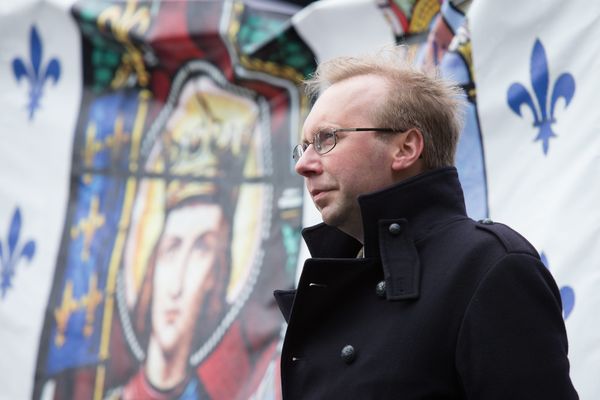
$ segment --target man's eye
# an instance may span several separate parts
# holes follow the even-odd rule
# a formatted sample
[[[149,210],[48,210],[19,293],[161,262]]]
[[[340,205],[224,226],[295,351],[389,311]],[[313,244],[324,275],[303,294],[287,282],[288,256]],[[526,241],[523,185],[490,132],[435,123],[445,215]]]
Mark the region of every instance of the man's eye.
[[[319,141],[322,143],[328,143],[333,142],[335,137],[335,133],[330,131],[323,131],[319,133]]]
[[[320,135],[323,139],[332,138],[334,136],[334,132],[330,130],[324,130],[319,133]]]

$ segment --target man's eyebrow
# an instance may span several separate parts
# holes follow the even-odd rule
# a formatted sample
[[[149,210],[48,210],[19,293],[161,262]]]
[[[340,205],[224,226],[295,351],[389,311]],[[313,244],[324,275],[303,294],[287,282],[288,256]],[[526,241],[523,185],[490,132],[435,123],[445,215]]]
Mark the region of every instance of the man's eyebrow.
[[[304,144],[308,144],[312,143],[311,140],[313,140],[316,133],[322,128],[315,128],[315,129],[310,130],[308,135],[309,139],[306,138],[306,135],[303,134],[301,139],[301,143]]]
[[[325,129],[330,129],[333,127],[332,126],[324,124],[320,124],[322,125],[318,125],[309,131],[309,137],[312,141],[316,135],[316,134]],[[302,139],[301,143],[305,144],[309,144],[313,142],[307,139],[306,139],[305,135],[302,135]]]
[[[329,125],[318,125],[310,131],[310,137],[312,138],[317,134],[322,131],[327,129],[331,129],[333,128]]]

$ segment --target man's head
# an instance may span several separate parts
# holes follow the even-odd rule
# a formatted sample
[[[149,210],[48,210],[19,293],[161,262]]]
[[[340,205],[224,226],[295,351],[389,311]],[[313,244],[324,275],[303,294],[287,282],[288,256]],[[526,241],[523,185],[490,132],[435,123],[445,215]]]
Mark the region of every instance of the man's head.
[[[359,132],[340,131],[328,136],[329,146],[322,150],[309,145],[296,163],[296,171],[305,177],[308,189],[325,222],[357,238],[362,241],[362,223],[357,201],[358,195],[378,190],[429,169],[453,165],[455,151],[462,120],[462,97],[458,89],[445,81],[425,74],[409,64],[404,57],[404,48],[387,49],[375,55],[359,58],[345,57],[334,59],[320,65],[313,78],[307,82],[307,89],[313,94],[322,91],[305,122],[301,141],[306,145],[312,143],[317,132],[332,128],[389,128],[392,132],[371,131]]]
[[[371,115],[372,121],[376,126],[393,128],[401,131],[407,128],[417,128],[424,137],[423,161],[426,169],[431,169],[454,165],[454,157],[459,135],[462,128],[464,95],[458,87],[436,75],[436,70],[428,74],[414,66],[406,56],[406,48],[400,46],[384,49],[378,53],[361,57],[339,57],[320,64],[312,78],[306,81],[306,89],[311,95],[315,96],[332,85],[354,77],[373,75],[383,80],[387,89],[376,104],[364,104]]]

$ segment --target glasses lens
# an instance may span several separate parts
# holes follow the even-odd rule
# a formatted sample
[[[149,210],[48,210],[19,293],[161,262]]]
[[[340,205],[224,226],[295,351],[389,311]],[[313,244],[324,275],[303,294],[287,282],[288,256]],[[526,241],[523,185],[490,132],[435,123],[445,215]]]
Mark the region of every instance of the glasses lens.
[[[324,129],[318,132],[315,136],[314,144],[316,151],[320,154],[324,154],[328,152],[335,146],[336,142],[336,138],[335,129],[330,128],[328,129]]]
[[[292,157],[295,162],[298,162],[302,155],[304,151],[304,149],[303,145],[299,144],[294,147],[292,153]]]

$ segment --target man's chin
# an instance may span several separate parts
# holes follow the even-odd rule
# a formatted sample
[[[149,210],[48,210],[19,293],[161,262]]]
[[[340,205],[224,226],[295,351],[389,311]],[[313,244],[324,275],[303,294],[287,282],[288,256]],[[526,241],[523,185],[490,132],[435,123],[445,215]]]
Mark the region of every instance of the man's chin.
[[[328,210],[324,210],[321,214],[322,219],[325,224],[336,228],[345,233],[358,239],[356,235],[356,229],[354,229],[356,224],[352,224],[353,220],[347,218],[348,213],[340,209],[335,210],[337,212],[332,212],[334,210],[330,209]]]
[[[342,222],[342,218],[339,217],[341,216],[329,207],[330,208],[326,207],[324,209],[320,210],[321,212],[321,216],[324,223],[330,226],[334,227],[338,227],[340,226]]]

